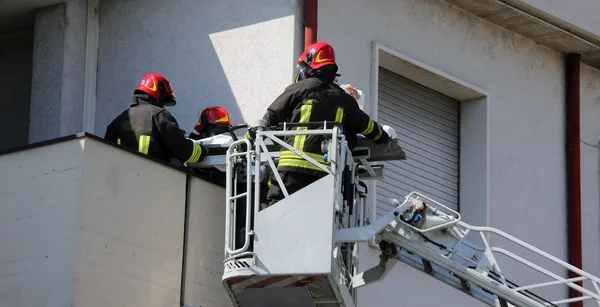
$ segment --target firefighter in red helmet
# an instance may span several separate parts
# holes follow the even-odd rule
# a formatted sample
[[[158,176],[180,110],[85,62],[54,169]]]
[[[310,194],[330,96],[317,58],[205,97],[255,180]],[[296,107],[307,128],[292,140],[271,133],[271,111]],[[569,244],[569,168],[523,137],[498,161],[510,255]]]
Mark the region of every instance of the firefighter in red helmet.
[[[173,90],[168,80],[163,76],[157,73],[150,73],[145,75],[139,85],[134,91],[133,101],[129,108],[116,117],[107,127],[105,138],[127,148],[152,156],[167,162],[172,158],[176,158],[183,163],[195,163],[204,159],[207,153],[206,148],[186,138],[175,119],[164,107],[176,105],[176,98]]]
[[[200,117],[194,128],[194,130],[199,134],[193,133],[190,134],[189,138],[196,140],[207,138],[222,134],[228,133],[232,125],[228,112],[224,108],[217,106],[213,106],[204,109],[201,113]]]
[[[268,107],[266,113],[263,117],[268,127],[277,125],[284,122],[311,122],[336,121],[342,124],[350,149],[354,148],[356,144],[356,134],[361,134],[376,143],[381,144],[389,141],[389,137],[384,128],[361,110],[356,100],[334,82],[337,76],[338,67],[335,60],[335,52],[331,45],[325,42],[318,42],[309,46],[298,59],[299,72],[294,83],[286,88],[284,92]],[[326,173],[294,153],[283,148],[281,152],[278,167],[278,171],[287,190],[290,195],[326,175]],[[325,163],[322,157],[321,146],[324,137],[320,135],[307,135],[303,142],[294,142],[294,136],[286,137],[285,142],[320,162]],[[272,180],[268,195],[268,207],[284,197],[277,180]],[[246,137],[254,138],[250,132]]]

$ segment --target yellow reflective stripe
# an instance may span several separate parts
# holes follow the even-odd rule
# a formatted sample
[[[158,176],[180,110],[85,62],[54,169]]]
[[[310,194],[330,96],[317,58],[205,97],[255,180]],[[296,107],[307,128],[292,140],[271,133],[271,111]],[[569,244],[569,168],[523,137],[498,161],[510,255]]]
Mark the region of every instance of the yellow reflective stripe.
[[[281,167],[294,167],[303,168],[320,171],[323,171],[315,165],[305,160],[284,159],[280,159],[278,166]]]
[[[381,126],[378,126],[379,131],[375,138],[374,137],[374,141],[376,141],[382,136],[383,132],[383,130]]]
[[[118,138],[117,140],[117,144],[121,145],[121,138]]]
[[[243,138],[245,139],[252,140],[252,135],[251,137],[250,132],[246,132],[246,134],[244,134]]]
[[[344,109],[343,109],[339,107],[338,108],[336,112],[336,114],[335,121],[341,123],[342,123],[343,118],[344,114]]]
[[[190,157],[187,161],[183,162],[187,164],[191,163],[197,163],[202,153],[202,149],[200,145],[196,143],[193,143],[193,150],[191,155]]]
[[[280,154],[280,159],[292,159],[303,160],[305,159],[291,151],[281,151]],[[314,159],[318,162],[322,163],[326,163],[323,155],[316,154],[308,152],[304,152],[302,153]]]
[[[369,122],[366,129],[360,134],[367,136],[365,135],[367,135],[372,132],[373,128],[374,128],[374,124],[373,120],[369,120]]]
[[[138,151],[145,154],[148,154],[150,140],[150,136],[146,135],[140,135],[138,147]]]
[[[272,187],[271,186],[271,179],[269,179],[267,183],[268,188]]]
[[[312,100],[308,100],[306,104],[301,107],[301,116],[299,122],[301,123],[310,121],[310,119],[312,108]],[[305,135],[297,135],[294,139],[294,148],[299,149],[297,150],[303,151],[305,141],[307,136]],[[307,127],[297,127],[296,131],[303,130],[307,130]]]

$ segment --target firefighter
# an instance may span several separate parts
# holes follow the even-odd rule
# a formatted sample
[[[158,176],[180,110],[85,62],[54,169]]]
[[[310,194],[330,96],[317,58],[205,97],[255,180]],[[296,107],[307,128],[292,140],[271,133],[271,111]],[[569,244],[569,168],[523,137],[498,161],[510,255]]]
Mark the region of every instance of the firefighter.
[[[198,140],[215,136],[227,133],[232,126],[229,115],[226,109],[218,106],[214,106],[205,109],[202,111],[199,119],[194,129],[198,134],[191,132],[189,138],[191,139]]]
[[[171,158],[176,158],[183,163],[195,163],[204,159],[208,152],[206,148],[200,144],[196,144],[185,137],[184,131],[180,129],[176,119],[163,107],[176,105],[176,97],[168,80],[163,76],[157,73],[149,73],[143,77],[142,81],[134,91],[133,101],[130,107],[119,115],[107,126],[105,138],[127,148],[141,152],[169,163]]]
[[[223,145],[228,146],[234,141],[228,132],[232,126],[228,112],[223,107],[213,106],[204,109],[201,113],[197,123],[194,127],[194,129],[197,133],[191,132],[188,138],[189,138],[200,144]],[[219,171],[215,171],[214,169],[192,169],[196,174],[205,179],[216,184],[224,187],[226,183],[225,169],[219,169]],[[219,154],[217,150],[213,150],[213,154]],[[223,149],[223,155],[225,154]]]
[[[306,49],[298,60],[299,72],[294,83],[286,88],[284,92],[269,106],[263,118],[266,122],[268,128],[284,122],[313,122],[334,121],[342,123],[348,144],[351,149],[356,145],[356,134],[360,133],[377,144],[389,142],[389,135],[384,129],[391,132],[391,128],[387,126],[383,127],[361,110],[356,100],[334,82],[337,76],[338,67],[335,61],[334,49],[327,42],[317,42]],[[283,183],[290,195],[326,175],[323,171],[289,150],[282,148],[279,163],[277,168]],[[285,138],[285,142],[319,162],[325,163],[321,149],[321,143],[325,137],[316,135],[290,136]],[[284,197],[277,180],[272,180],[267,197],[269,203],[262,206],[270,206]],[[254,133],[250,132],[245,137],[253,139]]]

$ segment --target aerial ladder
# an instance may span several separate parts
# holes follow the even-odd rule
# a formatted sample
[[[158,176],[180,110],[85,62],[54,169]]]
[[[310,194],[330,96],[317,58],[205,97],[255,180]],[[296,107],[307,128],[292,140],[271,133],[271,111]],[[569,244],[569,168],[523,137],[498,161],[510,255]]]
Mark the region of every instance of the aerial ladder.
[[[397,139],[377,146],[359,134],[356,148],[348,149],[342,125],[335,122],[285,123],[275,127],[265,127],[263,120],[258,122],[234,127],[231,131],[232,140],[225,144],[205,144],[215,155],[189,167],[226,170],[226,232],[222,282],[234,306],[246,307],[291,306],[303,307],[356,306],[357,289],[383,280],[396,264],[401,261],[491,306],[519,306],[528,307],[559,306],[578,301],[600,302],[600,279],[498,229],[472,226],[462,221],[460,213],[419,192],[411,192],[402,199],[389,199],[395,209],[372,221],[366,201],[369,186],[363,182],[384,179],[384,161],[405,160],[406,156]],[[287,192],[277,171],[279,151],[289,150],[326,173],[324,177],[291,195]],[[551,278],[546,282],[518,286],[505,277],[497,260],[499,254]],[[322,149],[325,164],[285,143],[284,137],[299,137],[316,134],[323,138]],[[358,271],[358,243],[375,242],[381,249],[379,265],[362,272]],[[557,285],[565,285],[579,292],[580,297],[549,301],[531,291]],[[269,181],[277,180],[286,198],[265,208],[265,188]],[[518,252],[491,245],[490,235],[498,236],[536,255],[533,260],[520,256]],[[253,141],[236,137],[234,131],[242,128],[251,129],[256,135]],[[559,274],[539,265],[539,258],[548,261],[563,269]],[[560,277],[567,270],[579,276],[571,278]],[[592,287],[578,286],[579,281],[587,281]],[[468,238],[479,238],[483,244],[472,243]]]

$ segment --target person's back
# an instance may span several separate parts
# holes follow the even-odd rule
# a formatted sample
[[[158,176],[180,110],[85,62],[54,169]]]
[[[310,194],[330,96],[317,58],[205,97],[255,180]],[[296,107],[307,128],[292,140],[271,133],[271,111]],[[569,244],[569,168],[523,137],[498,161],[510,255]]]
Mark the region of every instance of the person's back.
[[[285,121],[294,123],[309,122],[337,122],[342,124],[348,145],[352,149],[356,146],[357,134],[363,134],[375,141],[387,141],[386,135],[377,123],[370,119],[360,108],[357,102],[328,77],[316,76],[298,82],[289,87],[286,91],[294,92],[298,96],[303,97]],[[322,160],[321,144],[324,139],[322,135],[310,135],[299,137],[286,137],[286,142],[292,146],[306,153],[310,153],[313,158],[317,155]],[[279,164],[284,170],[286,163],[285,156],[297,156],[283,148],[284,164]],[[300,127],[296,130],[301,130],[306,128]]]
[[[333,49],[328,43],[318,42],[308,47],[298,61],[301,69],[294,84],[288,86],[285,90],[268,108],[263,118],[268,126],[274,126],[280,123],[287,122],[299,123],[306,122],[340,122],[344,128],[344,133],[351,149],[356,145],[356,134],[362,134],[367,138],[377,143],[384,143],[388,141],[389,137],[382,127],[361,110],[356,100],[348,94],[334,82],[337,72],[337,66]],[[326,173],[316,166],[297,155],[292,151],[282,148],[277,169],[287,190],[290,195],[307,185],[323,177]],[[325,137],[316,135],[299,135],[286,137],[284,142],[321,163],[326,164],[321,149],[321,144]],[[272,181],[268,195],[269,205],[283,198],[283,194],[276,181]],[[305,130],[307,127],[297,127],[296,130]]]
[[[130,107],[115,118],[107,127],[105,138],[122,146],[162,160],[168,163],[171,158],[176,158],[183,163],[195,163],[203,159],[206,154],[206,149],[190,140],[185,138],[184,131],[180,129],[176,120],[163,106],[176,104],[174,93],[167,80],[158,74],[153,73],[145,76],[140,85],[134,92],[134,99]]]

